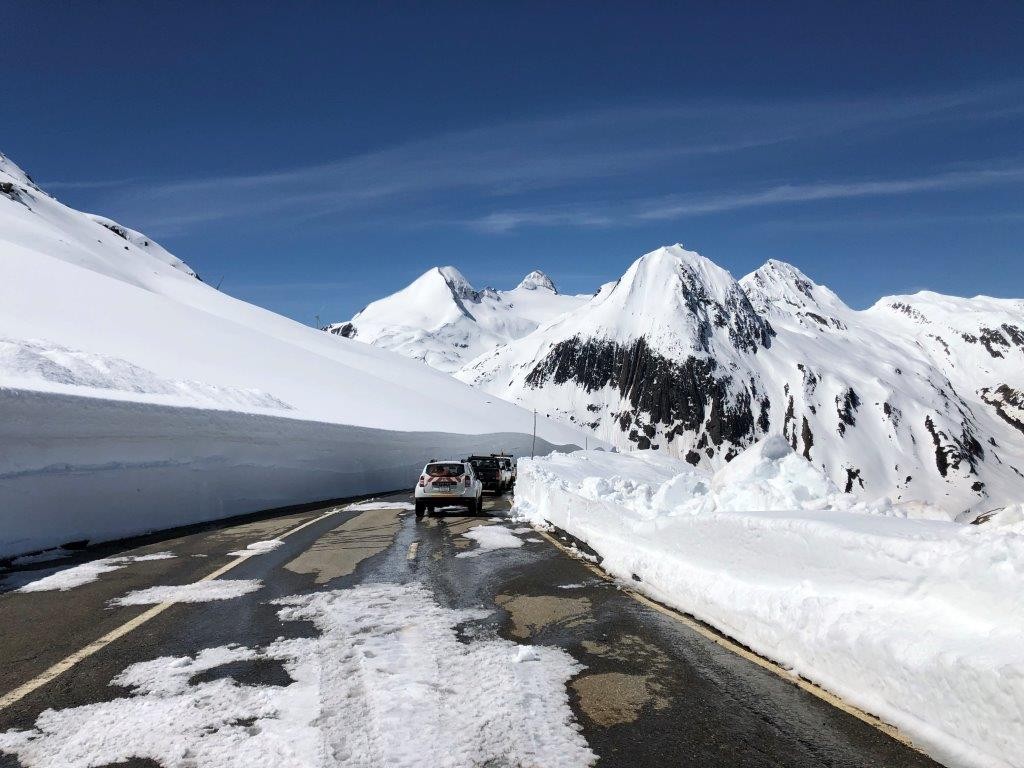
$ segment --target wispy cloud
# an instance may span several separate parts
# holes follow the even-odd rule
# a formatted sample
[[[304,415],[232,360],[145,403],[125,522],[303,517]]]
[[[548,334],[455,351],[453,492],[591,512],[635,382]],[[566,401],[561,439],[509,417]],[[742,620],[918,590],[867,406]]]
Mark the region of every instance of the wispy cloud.
[[[781,104],[731,103],[633,107],[590,111],[535,120],[525,120],[447,133],[326,163],[237,175],[155,182],[127,179],[120,181],[64,181],[41,185],[53,189],[94,189],[98,193],[91,205],[155,236],[226,220],[299,224],[323,218],[357,225],[368,221],[459,222],[483,231],[504,232],[527,226],[602,227],[628,221],[655,220],[779,203],[913,192],[995,182],[994,174],[955,172],[898,180],[777,184],[753,191],[709,190],[705,193],[635,201],[629,196],[679,177],[678,169],[779,145],[841,135],[843,143],[893,130],[909,130],[934,121],[994,120],[1024,109],[1024,84],[1014,82],[999,86],[908,98],[893,97]],[[606,186],[608,201],[602,206],[577,206],[583,187]],[[542,209],[534,203],[542,196],[549,205]]]
[[[865,197],[903,195],[917,192],[954,190],[1022,180],[1024,176],[1024,167],[994,167],[962,171],[956,171],[903,179],[867,180],[837,183],[785,184],[754,192],[661,200],[648,209],[634,215],[642,220],[674,219],[690,215],[714,213],[759,206]]]
[[[38,183],[42,188],[50,192],[66,190],[101,189],[121,188],[137,184],[144,180],[137,178],[126,178],[124,179],[98,180],[78,181],[49,180]]]
[[[653,221],[666,221],[749,208],[855,198],[896,196],[935,191],[951,191],[1024,181],[1024,166],[1001,163],[994,166],[941,172],[932,175],[893,179],[873,179],[823,183],[781,184],[758,190],[746,190],[724,193],[716,191],[658,198],[623,201],[615,205],[604,203],[590,207],[577,206],[570,210],[500,210],[469,220],[467,224],[482,231],[502,233],[529,226],[567,226],[595,228],[613,226],[627,226]]]

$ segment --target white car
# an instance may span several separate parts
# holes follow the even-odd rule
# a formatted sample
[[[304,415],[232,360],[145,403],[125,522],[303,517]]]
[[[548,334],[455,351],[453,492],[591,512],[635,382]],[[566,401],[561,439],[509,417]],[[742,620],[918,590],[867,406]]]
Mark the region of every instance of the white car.
[[[437,507],[456,505],[465,506],[471,513],[480,514],[483,508],[482,485],[470,463],[460,460],[433,460],[425,465],[414,490],[416,516],[420,517]]]
[[[517,474],[517,468],[513,457],[508,454],[492,454],[498,461],[501,468],[502,475],[502,479],[505,489],[510,489],[514,487]]]

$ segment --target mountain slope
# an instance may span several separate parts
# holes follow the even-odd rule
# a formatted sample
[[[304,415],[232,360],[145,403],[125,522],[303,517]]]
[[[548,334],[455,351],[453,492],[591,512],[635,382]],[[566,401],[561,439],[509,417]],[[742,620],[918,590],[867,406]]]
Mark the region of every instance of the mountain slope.
[[[516,288],[508,291],[490,289],[476,290],[455,267],[433,267],[399,292],[370,304],[350,321],[328,325],[327,331],[426,362],[430,367],[449,372],[456,370],[474,357],[499,345],[526,335],[542,324],[581,305],[587,297],[561,296],[548,276],[536,271],[529,273]]]
[[[145,236],[108,219],[72,210],[41,190],[11,161],[0,155],[0,381],[4,386],[185,405],[283,411],[292,417],[390,429],[436,429],[472,433],[528,426],[533,418],[504,403],[496,403],[444,375],[393,354],[322,333],[226,295],[199,281],[190,267]]]
[[[1015,423],[1021,414],[1024,362],[1015,340],[1024,320],[1019,303],[957,300],[972,305],[973,316],[952,308],[942,318],[931,305],[929,328],[942,325],[946,337],[959,333],[963,356],[939,354],[919,338],[931,332],[900,310],[893,320],[890,301],[863,313],[850,309],[832,292],[789,265],[773,260],[738,282],[707,259],[673,245],[640,257],[621,279],[580,308],[528,336],[482,356],[456,373],[458,378],[539,411],[587,427],[598,436],[623,447],[656,448],[714,470],[765,434],[781,433],[795,450],[823,469],[843,490],[873,497],[891,496],[894,501],[929,500],[953,512],[994,505],[1024,492],[1024,460]],[[981,359],[990,353],[982,338],[1002,356]],[[985,361],[988,373],[973,370]]]

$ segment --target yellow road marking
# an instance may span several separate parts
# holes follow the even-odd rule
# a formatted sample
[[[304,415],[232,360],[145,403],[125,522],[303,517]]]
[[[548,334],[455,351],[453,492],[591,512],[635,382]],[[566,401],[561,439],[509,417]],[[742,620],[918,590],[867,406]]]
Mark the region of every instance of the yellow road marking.
[[[21,686],[0,697],[0,711],[12,705],[110,644],[146,623],[177,603],[173,600],[160,603],[111,631],[55,664]],[[237,555],[233,560],[198,580],[203,582],[215,579],[249,559],[255,552]],[[340,511],[338,506],[322,515],[297,526],[278,536],[277,539],[283,539]]]
[[[683,613],[664,605],[629,587],[621,584],[596,564],[580,560],[583,565],[604,580],[618,584],[623,592],[635,600],[672,618],[729,651],[791,683],[821,700],[875,728],[908,747],[921,752],[908,736],[894,726],[865,711],[860,709],[828,691],[780,666],[771,660],[757,654],[688,614]],[[547,532],[535,527],[540,534],[566,554],[573,556],[573,551]]]
[[[418,541],[413,541],[409,546],[407,556],[407,560],[411,561],[416,559],[419,544]]]

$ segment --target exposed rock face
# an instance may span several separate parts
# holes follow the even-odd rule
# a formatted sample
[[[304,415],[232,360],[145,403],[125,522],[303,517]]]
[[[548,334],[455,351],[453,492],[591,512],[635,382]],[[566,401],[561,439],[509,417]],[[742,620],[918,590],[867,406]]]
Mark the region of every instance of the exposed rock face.
[[[1014,389],[1006,384],[1002,384],[994,388],[984,388],[979,392],[982,399],[996,410],[1000,418],[1024,436],[1024,391]]]
[[[733,445],[747,445],[757,437],[751,393],[744,388],[734,397],[732,376],[722,373],[714,358],[691,356],[680,362],[670,359],[651,350],[643,338],[626,347],[614,342],[575,338],[557,343],[526,377],[528,386],[540,389],[550,382],[557,384],[572,383],[590,394],[611,386],[628,406],[630,418],[624,427],[630,440],[642,448],[652,447],[656,436],[669,443],[678,436],[691,433],[706,437],[704,450],[710,458],[725,441]]]

